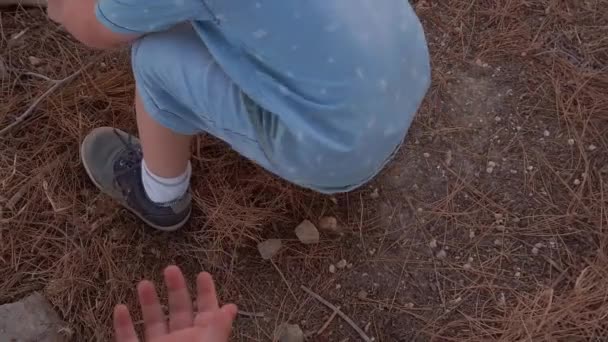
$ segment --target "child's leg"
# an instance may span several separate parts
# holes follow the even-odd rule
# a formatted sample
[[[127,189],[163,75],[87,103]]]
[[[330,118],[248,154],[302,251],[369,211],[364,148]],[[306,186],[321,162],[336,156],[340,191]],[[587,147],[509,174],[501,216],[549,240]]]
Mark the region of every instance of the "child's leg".
[[[136,93],[135,108],[136,106],[137,123],[140,141],[146,166],[154,175],[165,178],[174,178],[183,175],[187,169],[191,151],[190,146],[192,136],[179,134],[161,125],[156,121],[146,112],[141,99],[138,93]]]

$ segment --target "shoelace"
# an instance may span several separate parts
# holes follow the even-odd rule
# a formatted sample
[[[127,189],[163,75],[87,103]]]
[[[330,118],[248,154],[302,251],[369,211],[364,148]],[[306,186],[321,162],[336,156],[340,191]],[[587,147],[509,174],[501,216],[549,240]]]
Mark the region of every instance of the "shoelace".
[[[128,139],[124,140],[126,139],[114,128],[114,133],[124,145],[126,150],[126,156],[124,153],[120,155],[118,162],[123,170],[122,170],[114,176],[114,182],[119,177],[124,175],[130,172],[137,167],[141,167],[142,155],[141,149],[132,142],[132,136],[128,134]]]

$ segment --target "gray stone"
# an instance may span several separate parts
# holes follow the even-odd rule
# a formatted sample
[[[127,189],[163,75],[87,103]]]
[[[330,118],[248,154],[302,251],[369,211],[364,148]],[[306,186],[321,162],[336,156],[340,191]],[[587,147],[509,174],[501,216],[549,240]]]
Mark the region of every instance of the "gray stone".
[[[295,232],[299,240],[304,244],[315,244],[319,242],[320,237],[319,232],[315,225],[309,220],[305,220],[296,227]]]
[[[0,307],[0,341],[23,342],[67,342],[69,337],[62,335],[61,331],[65,326],[48,301],[40,293],[35,293],[18,302],[2,305]]]
[[[270,260],[272,257],[278,253],[282,246],[282,241],[279,239],[270,239],[265,241],[261,242],[257,245],[259,253],[264,260]]]
[[[278,340],[280,342],[304,342],[304,334],[302,330],[298,325],[292,324],[282,323],[277,329],[275,333],[275,340]]]

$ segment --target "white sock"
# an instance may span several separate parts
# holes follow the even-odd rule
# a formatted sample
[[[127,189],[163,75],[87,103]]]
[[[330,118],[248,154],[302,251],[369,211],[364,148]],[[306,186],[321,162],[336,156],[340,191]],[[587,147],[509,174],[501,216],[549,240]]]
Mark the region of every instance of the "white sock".
[[[142,180],[145,191],[148,197],[154,202],[160,204],[168,203],[180,198],[186,193],[190,185],[191,171],[192,173],[190,161],[188,163],[186,171],[180,176],[173,178],[166,178],[155,175],[149,170],[144,160],[142,160]]]

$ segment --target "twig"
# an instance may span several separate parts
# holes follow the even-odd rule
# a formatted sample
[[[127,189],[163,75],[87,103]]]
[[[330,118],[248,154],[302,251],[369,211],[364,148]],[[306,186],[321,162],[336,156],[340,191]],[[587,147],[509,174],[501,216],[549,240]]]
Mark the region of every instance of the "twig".
[[[319,335],[321,335],[325,329],[329,326],[336,316],[338,312],[338,311],[333,311],[329,318],[322,327],[318,330],[316,334]],[[340,307],[337,307],[337,308],[339,311]]]
[[[274,262],[275,261],[270,260],[272,264],[278,272],[282,279],[285,283],[288,288],[289,291],[293,297],[296,302],[298,302],[297,296],[296,296],[291,287],[289,283],[281,271],[278,267]]]
[[[255,318],[264,318],[265,316],[265,314],[260,312],[261,313],[255,312],[250,312],[239,310],[238,311],[238,315],[243,316]]]
[[[326,306],[331,309],[352,327],[361,337],[365,342],[373,342],[360,327],[355,323],[345,314],[338,308],[324,299],[320,296],[305,286],[301,284],[301,289],[320,302]]]
[[[28,109],[17,117],[14,122],[10,124],[6,127],[0,130],[0,136],[1,136],[20,124],[30,116],[34,111],[39,104],[47,97],[55,91],[73,80],[81,75],[83,71],[95,63],[102,57],[96,58],[91,62],[65,78],[60,80],[54,81],[52,86],[35,100],[28,108]],[[43,75],[37,75],[36,77],[42,76]],[[47,76],[43,76],[45,78]]]
[[[39,78],[52,83],[54,84],[59,82],[62,80],[58,80],[52,79],[44,75],[38,73],[32,72],[26,72],[22,74],[22,75],[34,77]]]

